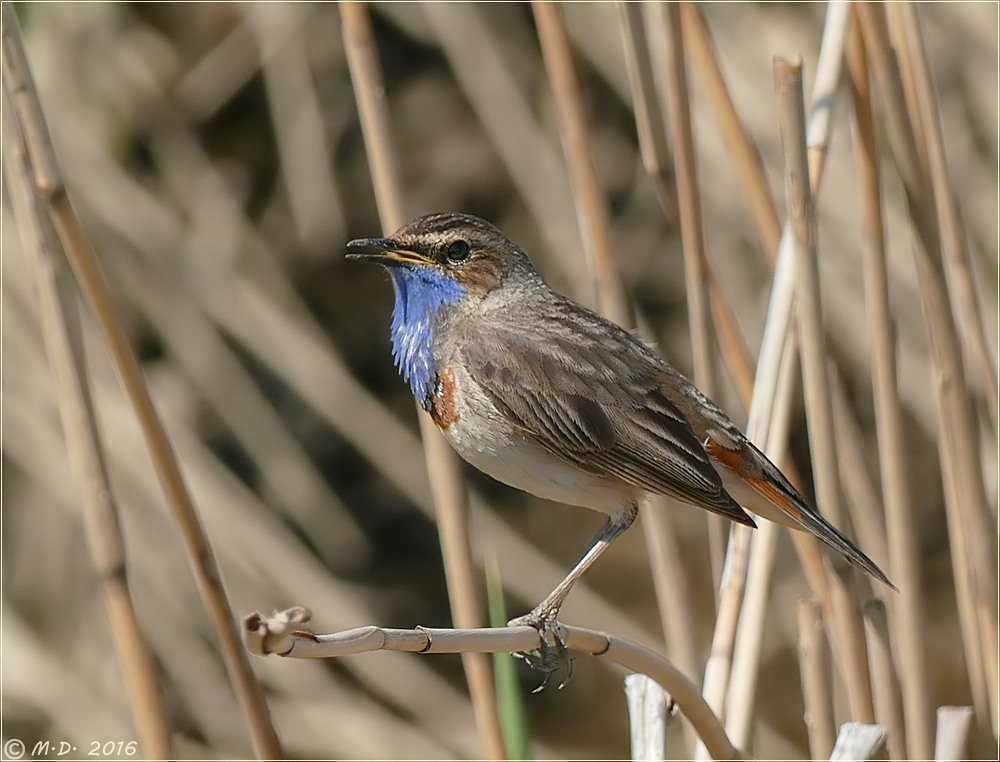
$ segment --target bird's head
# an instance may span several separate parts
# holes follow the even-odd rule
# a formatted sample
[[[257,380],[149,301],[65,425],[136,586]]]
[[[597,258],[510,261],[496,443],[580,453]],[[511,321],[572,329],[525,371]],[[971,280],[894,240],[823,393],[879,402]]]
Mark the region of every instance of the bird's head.
[[[397,287],[403,283],[412,288],[442,288],[452,284],[459,286],[464,296],[474,299],[483,297],[513,276],[537,277],[527,257],[521,249],[492,224],[475,216],[457,213],[436,213],[419,217],[385,238],[359,239],[348,243],[348,258],[378,262],[389,270]]]
[[[462,322],[462,317],[477,313],[477,309],[491,294],[498,293],[504,306],[519,298],[526,286],[542,284],[524,252],[493,225],[475,216],[453,213],[438,213],[417,218],[386,238],[362,239],[348,242],[348,258],[377,262],[384,266],[392,278],[396,298],[391,328],[391,337],[396,364],[418,400],[427,409],[437,386],[438,372],[435,342],[449,326]],[[497,288],[506,284],[519,286],[500,292]]]

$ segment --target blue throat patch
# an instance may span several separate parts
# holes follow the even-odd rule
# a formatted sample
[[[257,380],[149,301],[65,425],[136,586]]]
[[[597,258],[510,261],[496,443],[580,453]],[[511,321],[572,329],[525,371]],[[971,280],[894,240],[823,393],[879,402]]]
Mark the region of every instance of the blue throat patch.
[[[461,284],[430,267],[405,265],[386,267],[394,284],[395,302],[391,327],[392,351],[395,365],[424,409],[429,409],[436,385],[437,369],[432,353],[432,331],[434,317],[440,308],[463,297],[467,291]]]

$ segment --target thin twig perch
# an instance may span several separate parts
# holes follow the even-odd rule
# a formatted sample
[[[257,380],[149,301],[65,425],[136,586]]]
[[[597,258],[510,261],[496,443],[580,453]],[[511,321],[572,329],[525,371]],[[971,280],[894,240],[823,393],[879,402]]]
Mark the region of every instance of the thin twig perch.
[[[403,651],[422,654],[527,652],[540,648],[539,635],[534,628],[526,626],[502,628],[455,629],[417,627],[413,629],[384,628],[372,625],[330,634],[316,634],[302,627],[311,620],[311,613],[305,607],[297,606],[267,617],[255,612],[244,618],[244,641],[249,651],[260,656],[275,654],[286,657],[309,659],[328,658],[385,650]],[[750,759],[731,743],[719,719],[701,696],[696,686],[667,660],[639,644],[605,633],[558,623],[558,627],[569,649],[604,657],[633,672],[644,674],[663,686],[698,733],[714,760]]]

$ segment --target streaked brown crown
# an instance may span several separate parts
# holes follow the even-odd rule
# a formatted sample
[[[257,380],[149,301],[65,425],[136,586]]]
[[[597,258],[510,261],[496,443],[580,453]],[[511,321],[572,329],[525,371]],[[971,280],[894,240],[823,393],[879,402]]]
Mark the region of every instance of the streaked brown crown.
[[[533,278],[538,277],[523,250],[490,222],[469,214],[448,212],[429,214],[413,219],[388,238],[398,248],[420,254],[435,263],[449,276],[463,284],[471,295],[482,295],[492,290],[514,272]],[[462,244],[467,245],[467,255],[456,258],[455,253],[463,254]]]

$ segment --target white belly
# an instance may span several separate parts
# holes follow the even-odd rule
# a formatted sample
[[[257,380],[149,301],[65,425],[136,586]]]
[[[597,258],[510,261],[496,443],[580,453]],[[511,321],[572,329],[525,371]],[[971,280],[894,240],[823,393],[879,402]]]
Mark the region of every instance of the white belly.
[[[480,425],[473,434],[464,420],[460,418],[443,433],[455,450],[467,461],[496,480],[548,500],[585,507],[610,514],[629,500],[638,498],[642,492],[620,482],[608,480],[581,470],[554,457],[543,448],[503,425],[490,426],[485,434]]]

